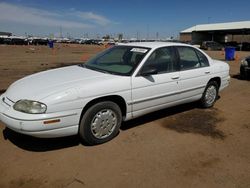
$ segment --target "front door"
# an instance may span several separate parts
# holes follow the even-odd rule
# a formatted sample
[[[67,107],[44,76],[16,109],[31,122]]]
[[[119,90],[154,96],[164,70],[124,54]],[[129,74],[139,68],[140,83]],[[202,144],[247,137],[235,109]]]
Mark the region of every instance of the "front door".
[[[175,52],[173,47],[165,47],[163,48],[156,49],[146,61],[139,72],[136,76],[132,77],[132,98],[133,116],[136,117],[149,112],[161,109],[174,102],[180,99],[179,94],[179,89],[178,85],[179,77],[179,72],[177,69]],[[153,74],[143,74],[150,70],[156,70],[151,72]]]

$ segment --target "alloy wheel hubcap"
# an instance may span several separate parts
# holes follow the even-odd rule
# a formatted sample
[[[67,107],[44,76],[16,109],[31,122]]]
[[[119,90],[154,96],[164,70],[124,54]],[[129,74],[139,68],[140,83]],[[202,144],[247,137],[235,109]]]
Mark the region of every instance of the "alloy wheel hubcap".
[[[110,109],[104,109],[96,113],[91,122],[91,130],[94,136],[95,137],[99,139],[103,139],[111,135],[113,132],[117,124],[117,116],[114,111],[113,111]]]
[[[208,87],[205,95],[205,99],[206,103],[210,105],[215,101],[216,97],[216,95],[217,91],[215,86],[212,85]]]

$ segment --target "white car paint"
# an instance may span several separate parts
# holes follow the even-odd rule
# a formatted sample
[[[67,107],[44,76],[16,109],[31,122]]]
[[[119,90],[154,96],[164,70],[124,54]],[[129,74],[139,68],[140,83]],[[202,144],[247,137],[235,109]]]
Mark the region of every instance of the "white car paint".
[[[142,43],[120,44],[118,45],[126,45],[151,48],[149,52],[140,63],[131,76],[119,76],[95,71],[78,66],[72,66],[46,71],[31,75],[17,81],[11,85],[5,93],[0,96],[0,120],[9,128],[17,132],[38,137],[58,137],[78,134],[80,120],[83,109],[90,102],[101,97],[112,96],[118,96],[122,97],[126,104],[126,113],[123,118],[125,121],[145,114],[160,109],[180,104],[197,100],[201,98],[207,84],[210,79],[217,77],[221,78],[221,83],[220,90],[229,85],[229,67],[226,63],[212,59],[205,54],[211,66],[192,70],[174,72],[163,74],[158,74],[147,77],[137,76],[142,66],[155,49],[168,46],[191,46],[183,44],[153,42],[155,43]],[[17,111],[13,109],[14,104],[18,101],[23,99],[32,100],[41,102],[47,105],[47,111],[42,114],[29,114]],[[49,124],[44,124],[45,121],[53,120],[54,119],[60,119],[60,122]]]

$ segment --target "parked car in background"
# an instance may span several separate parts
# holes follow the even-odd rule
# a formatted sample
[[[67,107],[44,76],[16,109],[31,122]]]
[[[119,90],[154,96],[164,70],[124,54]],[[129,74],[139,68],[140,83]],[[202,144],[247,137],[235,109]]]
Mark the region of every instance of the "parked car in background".
[[[83,45],[84,44],[93,45],[100,45],[100,40],[92,39],[84,41]]]
[[[235,50],[239,51],[240,49],[239,44],[235,41],[230,41],[232,42],[228,42],[224,43],[224,47],[234,47],[235,49]]]
[[[247,57],[242,60],[241,59],[240,72],[240,77],[243,79],[250,79],[250,56]]]
[[[222,50],[223,48],[224,47],[220,44],[214,41],[203,41],[200,48],[206,50]]]
[[[20,38],[16,37],[17,38],[14,37],[12,38],[11,39],[11,43],[9,44],[16,45],[27,45],[28,44],[28,40],[24,38]]]
[[[106,50],[84,64],[65,67],[38,73],[32,75],[19,80],[12,84],[0,97],[0,120],[9,128],[17,132],[37,137],[58,137],[78,134],[84,141],[91,145],[104,143],[115,137],[118,133],[122,121],[126,121],[154,111],[173,106],[194,101],[200,101],[201,106],[205,108],[212,107],[217,99],[219,91],[229,85],[229,65],[224,62],[210,58],[209,56],[199,49],[189,45],[178,43],[152,42],[147,42],[143,43],[134,43],[120,44]]]
[[[12,43],[12,39],[8,37],[7,37],[3,39],[3,44],[11,45]]]
[[[195,42],[189,42],[191,43],[187,43],[197,48],[201,48],[201,45]]]
[[[4,44],[4,38],[2,37],[0,37],[0,44]]]
[[[250,51],[250,43],[248,42],[244,42],[238,45],[239,50],[244,51]]]
[[[36,39],[32,39],[30,42],[30,44],[35,45],[48,45],[48,41],[50,40],[47,39],[43,39],[40,38]]]
[[[0,44],[15,45],[26,45],[28,44],[28,40],[26,38],[22,37],[10,36],[6,36],[8,37],[1,37],[0,40]]]

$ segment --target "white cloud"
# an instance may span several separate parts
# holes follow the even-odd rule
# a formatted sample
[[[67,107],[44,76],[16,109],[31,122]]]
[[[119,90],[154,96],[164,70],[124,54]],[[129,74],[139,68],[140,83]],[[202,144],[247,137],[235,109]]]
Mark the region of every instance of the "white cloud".
[[[94,27],[94,25],[83,23],[80,21],[73,21],[65,20],[65,16],[61,13],[54,13],[40,9],[22,6],[18,6],[13,4],[7,3],[2,2],[1,4],[0,2],[0,21],[27,24],[37,26],[43,26],[56,27],[61,26],[65,28],[78,28],[84,29]],[[98,18],[94,18],[94,14],[93,14],[91,19],[91,15],[87,18],[91,20],[95,21],[99,19]]]
[[[113,22],[103,16],[96,14],[92,12],[86,12],[76,11],[71,14],[79,17],[81,18],[81,19],[96,23],[97,24],[103,26],[105,26],[112,23]]]
[[[68,10],[73,11],[75,11],[75,9],[76,8],[72,7]]]

